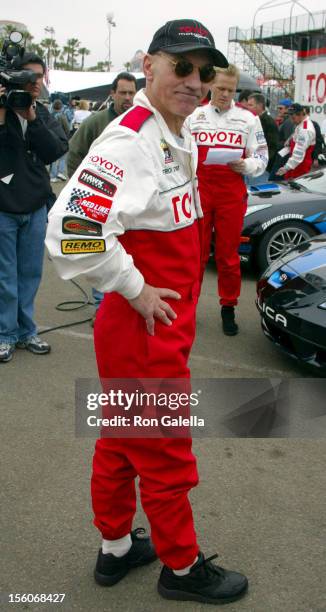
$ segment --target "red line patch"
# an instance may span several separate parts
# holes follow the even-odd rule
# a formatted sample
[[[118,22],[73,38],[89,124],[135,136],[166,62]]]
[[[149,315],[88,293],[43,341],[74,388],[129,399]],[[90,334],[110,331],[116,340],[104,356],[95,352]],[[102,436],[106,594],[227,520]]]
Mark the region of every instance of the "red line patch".
[[[76,202],[82,209],[87,217],[100,222],[105,223],[112,206],[112,201],[100,196],[92,195],[88,197],[81,198]]]

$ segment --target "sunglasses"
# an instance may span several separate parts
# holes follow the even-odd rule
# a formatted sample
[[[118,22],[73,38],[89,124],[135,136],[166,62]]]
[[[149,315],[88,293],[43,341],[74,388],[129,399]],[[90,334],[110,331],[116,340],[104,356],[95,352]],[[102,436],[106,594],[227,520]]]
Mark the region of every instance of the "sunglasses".
[[[177,60],[172,60],[168,55],[164,53],[160,53],[160,55],[164,55],[168,60],[174,67],[175,74],[179,77],[182,78],[189,76],[193,72],[194,68],[198,68],[201,82],[208,83],[212,81],[215,77],[216,73],[214,65],[210,64],[205,65],[201,67],[198,67],[188,60],[184,58],[181,58]]]

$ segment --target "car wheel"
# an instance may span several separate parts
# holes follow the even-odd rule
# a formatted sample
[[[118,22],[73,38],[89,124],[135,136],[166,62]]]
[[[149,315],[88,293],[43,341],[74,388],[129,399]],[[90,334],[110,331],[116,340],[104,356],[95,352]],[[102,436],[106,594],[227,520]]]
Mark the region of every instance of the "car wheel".
[[[257,257],[259,268],[262,270],[266,269],[270,264],[291,249],[305,241],[317,233],[308,225],[304,223],[296,221],[290,221],[277,224],[264,233],[257,250]]]

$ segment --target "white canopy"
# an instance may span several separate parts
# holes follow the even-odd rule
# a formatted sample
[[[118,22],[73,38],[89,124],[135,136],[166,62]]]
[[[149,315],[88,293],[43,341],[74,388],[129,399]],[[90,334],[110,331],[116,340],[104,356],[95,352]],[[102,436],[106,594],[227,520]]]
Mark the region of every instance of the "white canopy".
[[[117,72],[99,72],[77,71],[49,70],[49,82],[48,89],[50,93],[57,92],[67,93],[74,92],[81,90],[110,85],[116,77],[121,71]],[[138,72],[136,73],[132,73],[137,79],[144,78],[143,73]]]
[[[60,92],[68,94],[73,92],[77,92],[82,90],[93,89],[97,87],[103,87],[106,85],[110,85],[116,77],[122,71],[116,72],[99,72],[77,71],[49,70],[49,84],[47,87],[49,93]],[[255,91],[259,91],[260,89],[255,80],[248,74],[244,72],[241,72],[238,88],[239,91],[245,88]],[[136,79],[143,79],[145,75],[141,72],[132,72]]]

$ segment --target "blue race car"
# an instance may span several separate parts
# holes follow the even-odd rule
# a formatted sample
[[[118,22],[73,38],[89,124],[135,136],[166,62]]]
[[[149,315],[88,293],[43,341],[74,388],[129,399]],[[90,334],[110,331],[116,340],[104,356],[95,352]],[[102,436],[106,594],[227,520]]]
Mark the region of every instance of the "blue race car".
[[[326,170],[324,168],[285,183],[269,183],[249,188],[248,207],[244,222],[239,251],[241,261],[253,265],[262,271],[290,249],[301,244],[311,237],[326,232]]]

